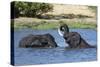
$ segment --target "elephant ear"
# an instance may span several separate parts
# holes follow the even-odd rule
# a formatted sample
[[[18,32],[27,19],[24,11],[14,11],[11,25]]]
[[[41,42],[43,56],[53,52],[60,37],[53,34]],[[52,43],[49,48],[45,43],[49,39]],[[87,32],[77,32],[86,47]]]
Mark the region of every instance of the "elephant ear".
[[[71,47],[75,48],[79,46],[81,41],[81,36],[77,33],[75,33],[71,38]]]

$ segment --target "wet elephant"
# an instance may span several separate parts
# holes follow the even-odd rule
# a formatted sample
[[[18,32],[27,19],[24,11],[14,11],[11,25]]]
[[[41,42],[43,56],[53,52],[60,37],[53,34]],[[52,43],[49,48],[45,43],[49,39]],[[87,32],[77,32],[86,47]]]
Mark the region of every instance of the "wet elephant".
[[[79,33],[75,32],[69,32],[69,29],[67,25],[66,24],[62,24],[58,30],[59,34],[62,36],[63,36],[64,39],[67,44],[68,42],[69,47],[72,48],[92,48],[96,46],[92,46],[87,43],[81,36]]]
[[[57,45],[53,36],[49,34],[37,35],[33,35],[31,34],[23,38],[22,39],[19,43],[19,47],[23,47],[27,48],[30,47],[34,48],[35,46],[35,48],[40,47],[44,47],[48,48],[57,47]]]

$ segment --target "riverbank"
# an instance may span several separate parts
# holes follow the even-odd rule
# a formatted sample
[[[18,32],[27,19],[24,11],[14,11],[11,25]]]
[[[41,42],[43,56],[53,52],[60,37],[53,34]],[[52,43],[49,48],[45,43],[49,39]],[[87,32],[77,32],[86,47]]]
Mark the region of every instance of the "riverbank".
[[[68,28],[76,28],[89,29],[96,29],[97,27],[97,23],[95,18],[82,18],[78,19],[80,18],[68,19],[42,19],[34,18],[20,17],[21,18],[17,18],[10,21],[15,24],[12,24],[12,28],[13,27],[16,29],[28,28],[35,29],[55,29],[59,27],[59,24],[61,21],[65,23],[70,27]]]

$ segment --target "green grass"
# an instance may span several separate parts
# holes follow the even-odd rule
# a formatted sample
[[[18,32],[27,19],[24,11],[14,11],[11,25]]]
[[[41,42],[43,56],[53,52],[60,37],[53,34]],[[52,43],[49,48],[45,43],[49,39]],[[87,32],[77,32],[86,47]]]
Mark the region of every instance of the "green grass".
[[[87,23],[81,22],[82,23],[78,22],[73,23],[75,24],[69,24],[69,27],[72,28],[81,28],[88,29],[92,29],[90,28],[95,29],[96,28],[96,24],[91,23]]]
[[[60,23],[58,22],[61,22],[60,20],[56,21],[51,21],[53,22],[43,20],[42,21],[36,22],[26,22],[14,21],[14,27],[12,24],[12,28],[13,27],[16,29],[28,28],[35,29],[39,29],[43,30],[50,29],[54,29],[58,28]],[[82,28],[87,29],[96,29],[97,28],[97,24],[92,22],[82,22],[84,21],[79,22],[75,21],[74,23],[73,21],[69,22],[64,20],[62,22],[66,24],[70,27],[68,28],[80,28],[84,29]],[[12,22],[13,24],[13,21]]]
[[[52,23],[47,23],[49,24],[40,25],[36,28],[39,29],[53,29],[57,26],[53,23],[51,24]]]

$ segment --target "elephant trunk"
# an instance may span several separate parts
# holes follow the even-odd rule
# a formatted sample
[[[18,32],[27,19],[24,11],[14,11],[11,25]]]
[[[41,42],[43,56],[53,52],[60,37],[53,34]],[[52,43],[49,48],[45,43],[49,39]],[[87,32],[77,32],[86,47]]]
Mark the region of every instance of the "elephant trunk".
[[[58,27],[58,32],[60,36],[63,36],[65,32],[66,34],[69,33],[69,29],[67,25],[66,24],[62,24],[62,26],[61,24],[59,29]]]

